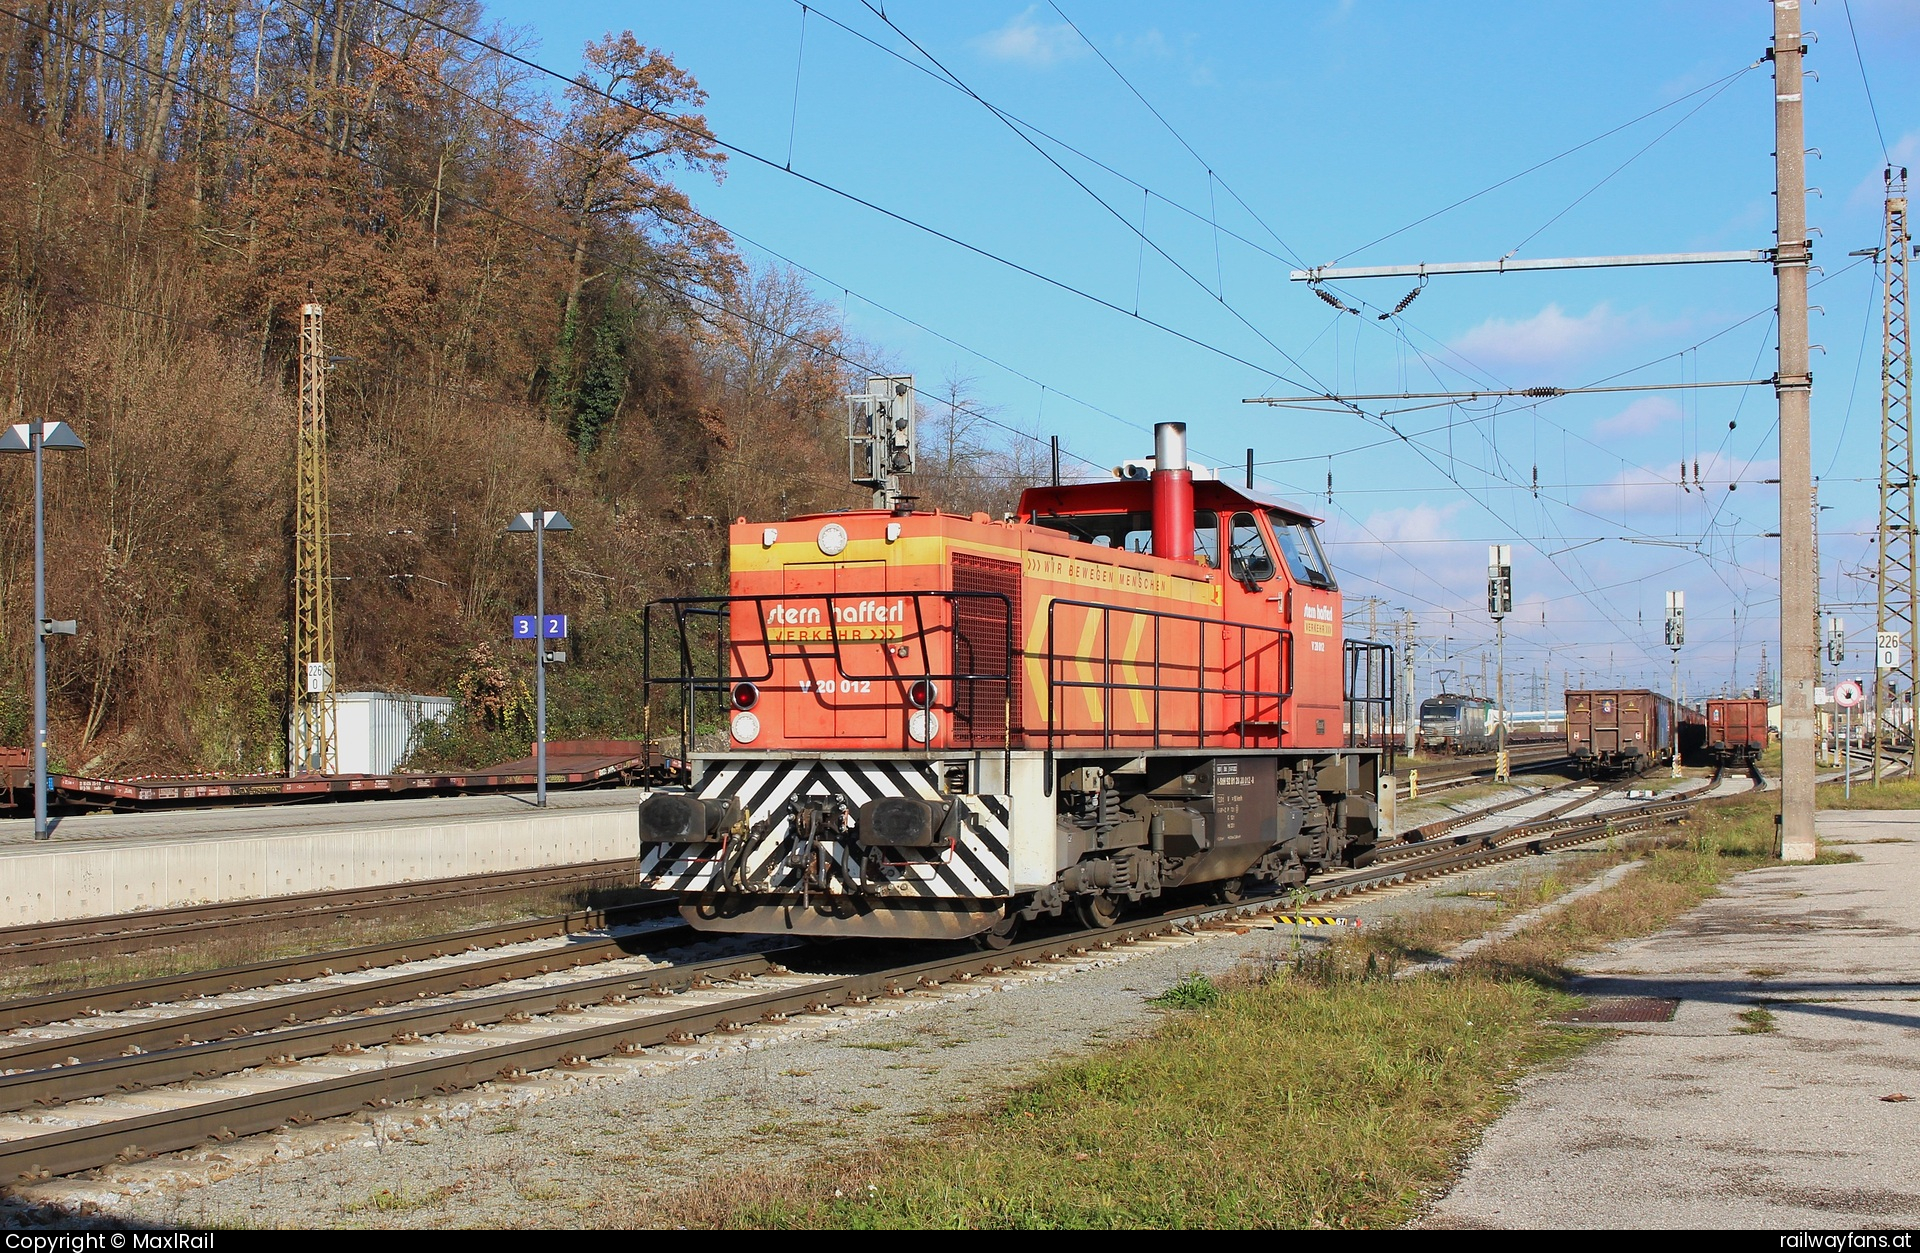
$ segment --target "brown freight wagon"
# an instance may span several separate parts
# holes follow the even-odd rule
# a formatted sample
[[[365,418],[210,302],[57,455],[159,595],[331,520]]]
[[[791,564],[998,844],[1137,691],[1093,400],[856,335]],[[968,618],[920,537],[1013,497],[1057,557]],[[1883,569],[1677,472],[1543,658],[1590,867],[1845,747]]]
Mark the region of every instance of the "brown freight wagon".
[[[1769,743],[1768,701],[1756,698],[1715,698],[1707,701],[1706,714],[1707,724],[1706,753],[1717,764],[1743,767],[1757,762]]]
[[[1646,689],[1566,691],[1567,716],[1566,743],[1568,753],[1582,773],[1592,777],[1643,773],[1650,765],[1671,763],[1675,707],[1667,697]]]

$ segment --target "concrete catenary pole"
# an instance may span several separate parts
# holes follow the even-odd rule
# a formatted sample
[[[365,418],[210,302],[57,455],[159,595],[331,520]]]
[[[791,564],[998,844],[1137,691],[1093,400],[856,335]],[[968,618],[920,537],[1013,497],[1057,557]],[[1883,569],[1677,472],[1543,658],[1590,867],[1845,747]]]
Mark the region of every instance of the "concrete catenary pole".
[[[1815,573],[1811,567],[1810,374],[1808,360],[1807,270],[1811,258],[1805,216],[1802,44],[1800,0],[1772,0],[1775,38],[1768,54],[1774,63],[1777,244],[1776,265],[1779,336],[1777,391],[1779,411],[1780,600],[1783,757],[1779,854],[1786,861],[1811,861],[1815,855],[1814,630]]]

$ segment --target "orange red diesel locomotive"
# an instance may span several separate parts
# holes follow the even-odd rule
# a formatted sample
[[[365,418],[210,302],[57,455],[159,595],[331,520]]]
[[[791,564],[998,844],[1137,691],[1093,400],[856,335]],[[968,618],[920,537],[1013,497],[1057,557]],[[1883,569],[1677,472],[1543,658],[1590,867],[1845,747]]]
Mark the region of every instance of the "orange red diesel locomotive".
[[[1249,884],[1288,885],[1370,849],[1381,834],[1380,781],[1392,766],[1352,728],[1384,727],[1392,670],[1386,646],[1343,640],[1341,596],[1308,514],[1189,468],[1183,423],[1157,425],[1154,461],[1123,466],[1116,481],[1029,488],[1006,519],[885,508],[734,524],[730,536],[730,596],[663,600],[649,607],[647,680],[680,688],[683,737],[690,741],[703,704],[725,709],[727,749],[692,753],[692,787],[654,792],[640,807],[641,873],[649,885],[677,893],[692,924],[717,931],[1005,940],[1022,920],[1071,911],[1089,925],[1110,923],[1127,903],[1197,884],[1231,900]]]

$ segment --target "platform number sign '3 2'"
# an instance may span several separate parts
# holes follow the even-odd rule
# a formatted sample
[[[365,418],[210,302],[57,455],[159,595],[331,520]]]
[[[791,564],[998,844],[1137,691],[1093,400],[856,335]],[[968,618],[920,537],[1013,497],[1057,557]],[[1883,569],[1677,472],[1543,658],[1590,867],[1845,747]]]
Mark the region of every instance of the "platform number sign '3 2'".
[[[515,615],[512,620],[512,638],[519,640],[550,639],[568,639],[568,615],[549,614],[544,616],[532,615]]]

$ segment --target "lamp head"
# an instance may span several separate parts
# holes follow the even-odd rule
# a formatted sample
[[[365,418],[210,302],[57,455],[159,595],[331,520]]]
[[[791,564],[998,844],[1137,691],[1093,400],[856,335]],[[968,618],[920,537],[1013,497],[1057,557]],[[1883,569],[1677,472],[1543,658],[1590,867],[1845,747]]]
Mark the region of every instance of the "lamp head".
[[[562,531],[570,531],[574,528],[561,512],[554,510],[544,511],[544,521],[541,529],[549,532]],[[520,513],[508,523],[506,530],[510,533],[530,533],[535,530],[535,514],[529,511]]]
[[[37,428],[42,449],[51,450],[82,450],[86,446],[69,425],[62,421],[36,423],[15,423],[0,433],[0,453],[26,453],[32,450],[32,438]]]

